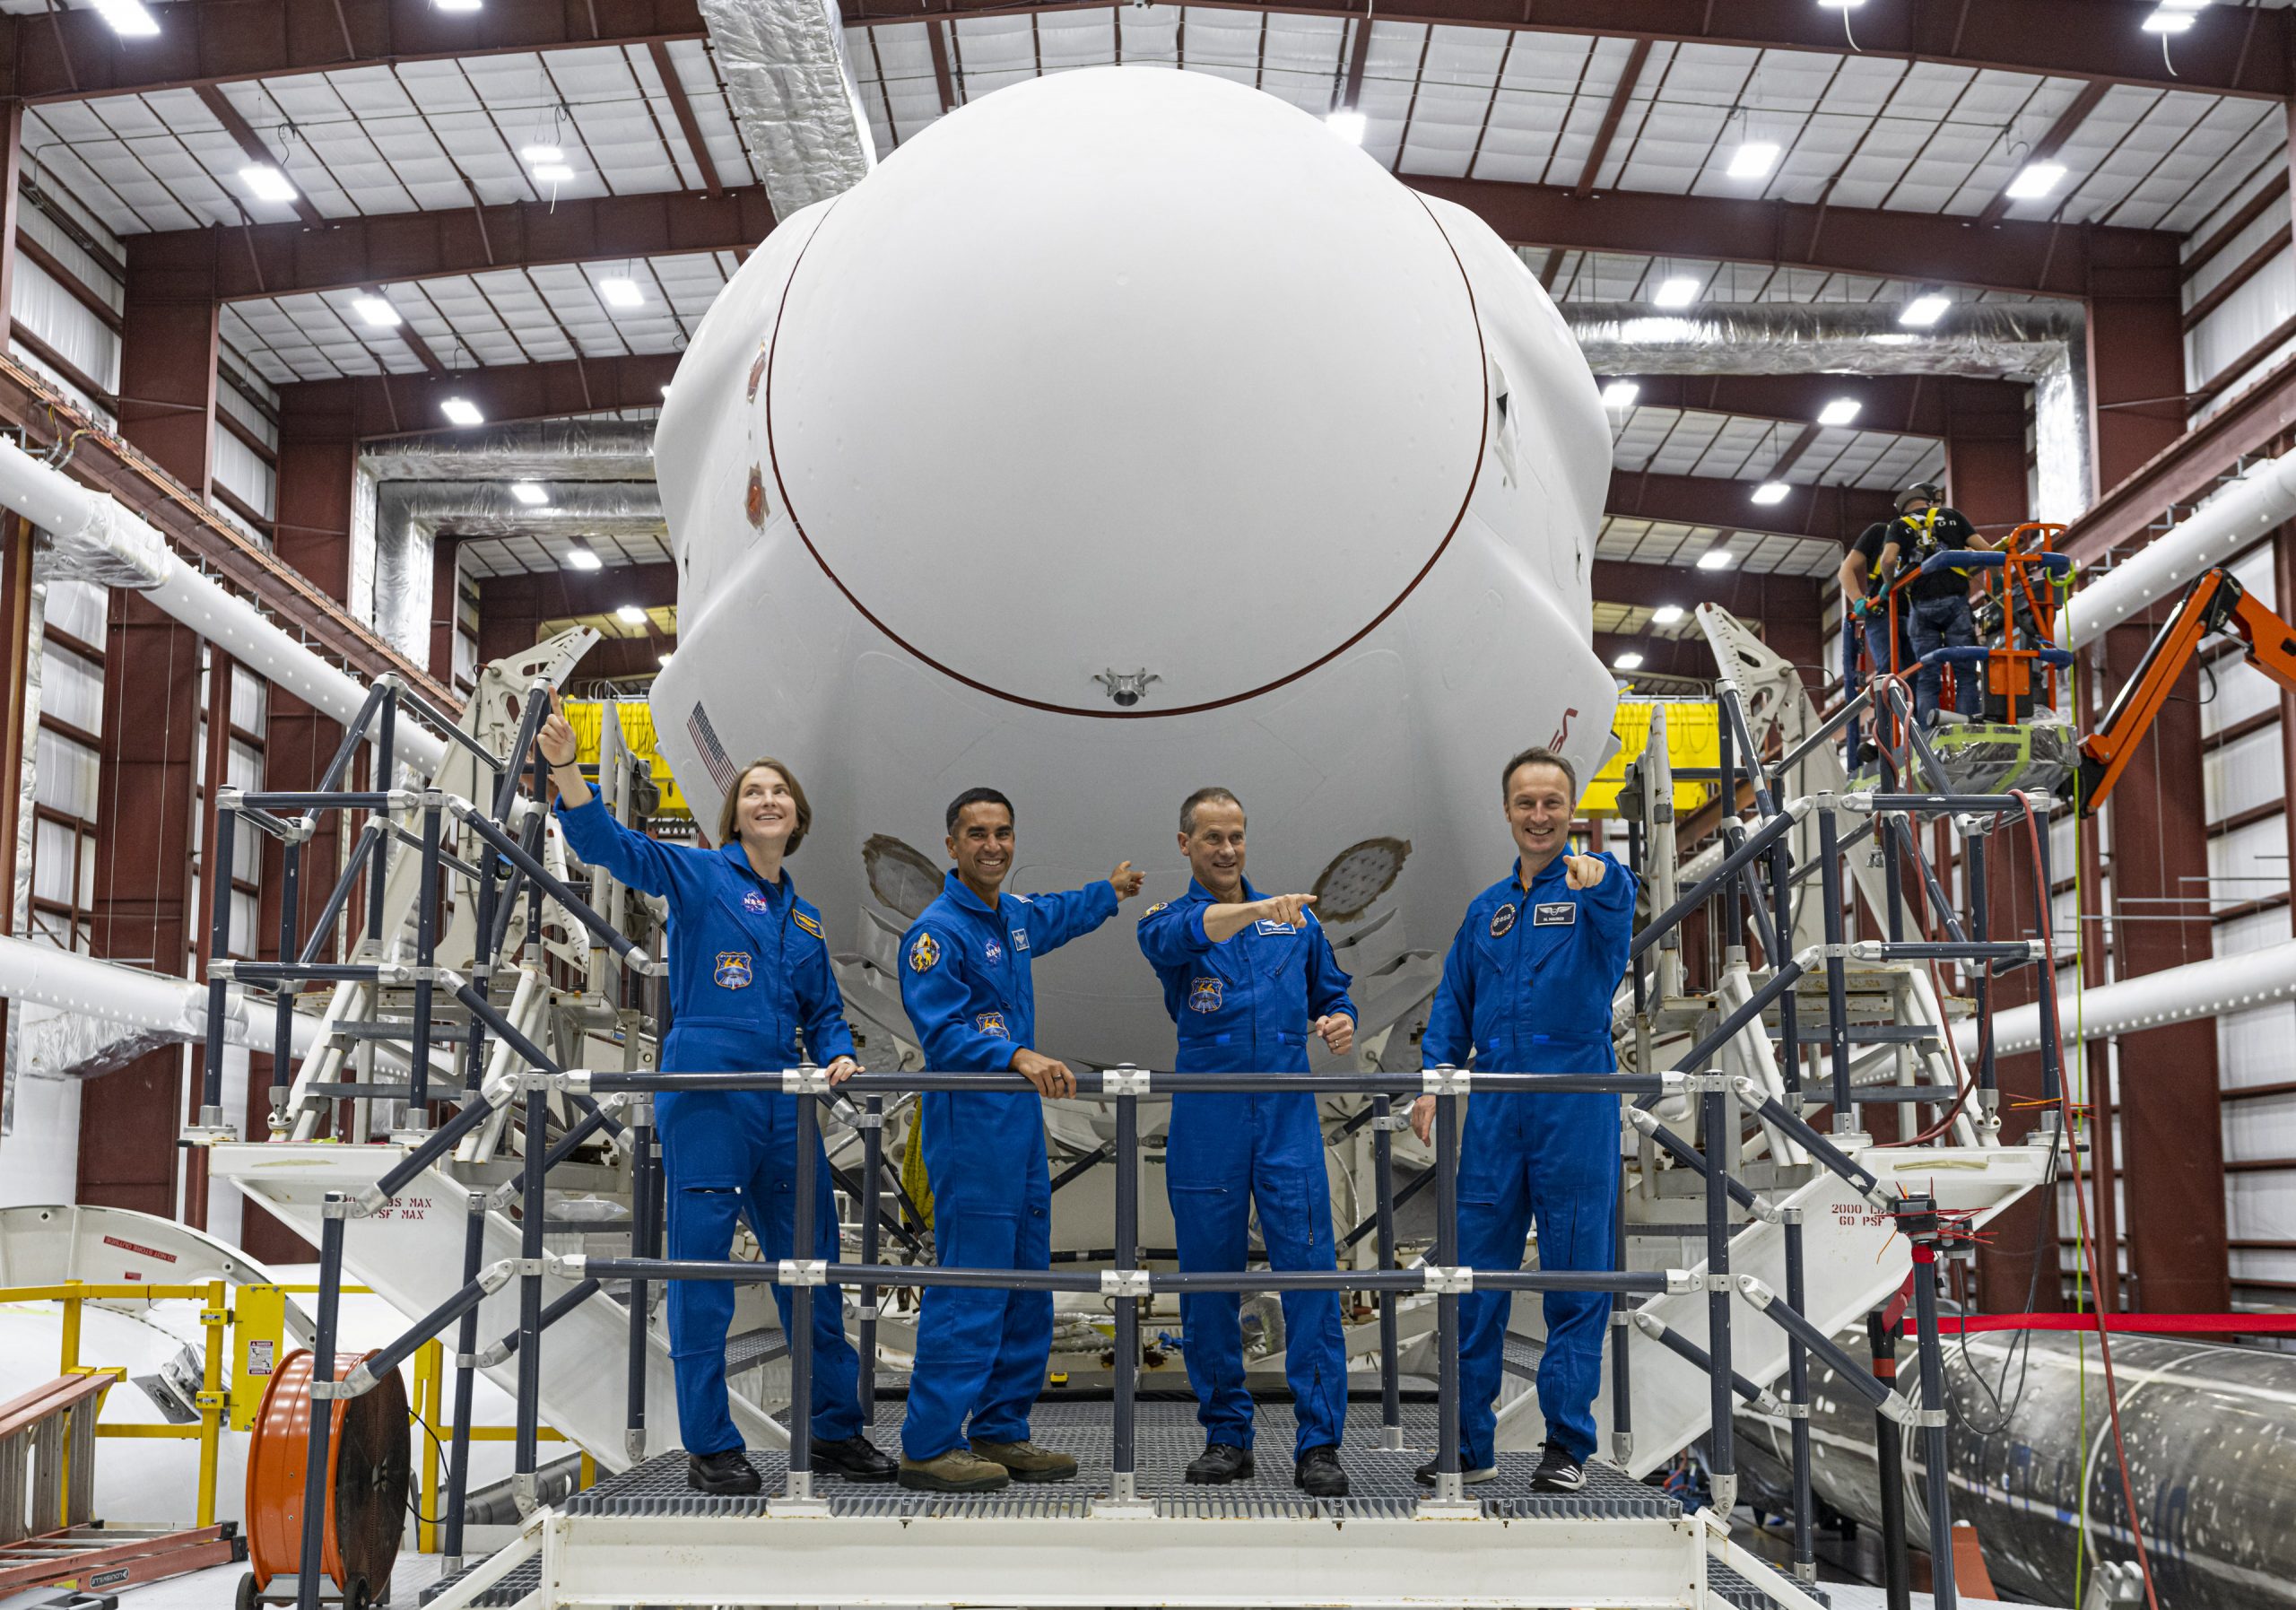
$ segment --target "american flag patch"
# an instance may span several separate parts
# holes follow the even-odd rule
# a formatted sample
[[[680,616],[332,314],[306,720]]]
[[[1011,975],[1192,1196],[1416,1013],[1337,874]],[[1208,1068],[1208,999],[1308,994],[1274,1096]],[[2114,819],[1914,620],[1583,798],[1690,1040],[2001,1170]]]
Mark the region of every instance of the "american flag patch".
[[[686,730],[700,753],[706,769],[722,794],[730,793],[737,781],[735,770],[722,746],[700,702],[696,701],[686,719]]]

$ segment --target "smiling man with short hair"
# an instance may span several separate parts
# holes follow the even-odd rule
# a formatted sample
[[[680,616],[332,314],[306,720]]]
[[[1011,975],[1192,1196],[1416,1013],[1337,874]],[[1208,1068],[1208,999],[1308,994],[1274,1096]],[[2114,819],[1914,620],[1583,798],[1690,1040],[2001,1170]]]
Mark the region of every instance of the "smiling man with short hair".
[[[1138,927],[1139,945],[1155,969],[1179,1034],[1176,1072],[1308,1072],[1308,1040],[1318,1036],[1339,1056],[1352,1049],[1355,1011],[1326,932],[1309,911],[1313,894],[1261,895],[1245,880],[1246,815],[1239,799],[1226,788],[1203,788],[1181,805],[1178,846],[1195,875],[1180,900],[1151,907]],[[1181,1270],[1230,1271],[1245,1267],[1254,1202],[1271,1270],[1329,1270],[1337,1266],[1317,1096],[1302,1092],[1174,1093],[1165,1164]],[[1296,1411],[1295,1484],[1317,1498],[1346,1496],[1349,1482],[1338,1457],[1346,1403],[1345,1354],[1336,1292],[1283,1293],[1287,1371]],[[1182,1295],[1183,1348],[1208,1447],[1184,1472],[1188,1484],[1220,1484],[1253,1475],[1253,1400],[1246,1385],[1237,1292],[1192,1292]]]
[[[1634,875],[1613,857],[1570,854],[1568,835],[1579,790],[1570,761],[1553,751],[1535,747],[1513,756],[1501,772],[1505,814],[1519,855],[1512,873],[1473,901],[1451,946],[1422,1041],[1422,1065],[1499,1072],[1613,1072],[1611,1000],[1628,958],[1636,899]],[[1470,1097],[1458,1175],[1458,1258],[1467,1267],[1518,1269],[1535,1218],[1542,1270],[1608,1270],[1613,1261],[1619,1171],[1618,1099],[1605,1092],[1478,1092]],[[1547,1292],[1543,1300],[1548,1334],[1536,1383],[1547,1440],[1533,1484],[1540,1491],[1577,1492],[1597,1439],[1593,1415],[1611,1299],[1602,1292]],[[1478,1290],[1460,1299],[1461,1471],[1470,1484],[1496,1475],[1495,1407],[1512,1294]],[[1426,1095],[1413,1106],[1413,1123],[1422,1142],[1431,1136],[1437,1099]],[[1434,1460],[1414,1474],[1432,1485]]]

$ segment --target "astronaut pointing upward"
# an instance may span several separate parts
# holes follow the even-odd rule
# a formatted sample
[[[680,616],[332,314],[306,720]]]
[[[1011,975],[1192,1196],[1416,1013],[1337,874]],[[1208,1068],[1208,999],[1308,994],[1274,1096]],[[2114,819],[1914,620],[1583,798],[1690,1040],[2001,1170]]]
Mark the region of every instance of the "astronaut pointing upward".
[[[1178,1032],[1177,1072],[1308,1072],[1307,1042],[1312,1034],[1343,1056],[1352,1047],[1354,1009],[1326,932],[1308,911],[1313,895],[1261,896],[1244,878],[1246,813],[1232,792],[1208,787],[1182,804],[1178,843],[1195,875],[1185,896],[1149,909],[1137,928],[1140,946],[1157,971]],[[1177,1092],[1172,1101],[1166,1171],[1181,1269],[1218,1271],[1244,1269],[1254,1201],[1271,1269],[1329,1271],[1336,1266],[1323,1138],[1315,1094],[1299,1091],[1254,1093]],[[1337,1456],[1346,1404],[1345,1352],[1335,1292],[1283,1292],[1287,1375],[1296,1406],[1295,1484],[1317,1498],[1346,1496],[1350,1484]],[[1184,1352],[1208,1447],[1184,1472],[1188,1484],[1220,1484],[1253,1475],[1253,1402],[1245,1382],[1237,1293],[1189,1292],[1181,1297]]]

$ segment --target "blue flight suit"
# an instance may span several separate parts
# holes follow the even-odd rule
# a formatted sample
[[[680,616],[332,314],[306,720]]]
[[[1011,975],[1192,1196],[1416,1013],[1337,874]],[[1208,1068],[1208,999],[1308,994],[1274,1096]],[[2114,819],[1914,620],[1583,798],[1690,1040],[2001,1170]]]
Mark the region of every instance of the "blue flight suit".
[[[1176,1093],[1171,1101],[1166,1168],[1180,1269],[1233,1272],[1247,1266],[1249,1213],[1256,1199],[1270,1269],[1330,1270],[1337,1267],[1318,1098],[1306,1092]],[[1204,927],[1214,897],[1194,879],[1181,900],[1151,908],[1138,926],[1139,945],[1157,972],[1178,1034],[1177,1072],[1308,1072],[1307,1043],[1314,1019],[1334,1013],[1357,1014],[1326,935],[1310,913],[1300,927],[1259,920],[1215,944]],[[1337,1292],[1283,1292],[1287,1376],[1296,1405],[1295,1453],[1341,1443],[1346,1403],[1346,1363]],[[1238,1292],[1200,1292],[1180,1297],[1184,1353],[1207,1442],[1252,1448],[1254,1402],[1245,1382]],[[1262,898],[1246,881],[1242,899]]]
[[[669,900],[668,978],[674,1023],[660,1057],[664,1071],[770,1071],[796,1066],[805,1054],[821,1066],[854,1051],[818,910],[796,893],[787,874],[776,884],[757,876],[738,840],[718,851],[660,843],[618,823],[595,795],[586,805],[558,810],[568,842],[586,863],[603,867],[628,887]],[[792,1258],[796,1097],[772,1091],[660,1092],[655,1103],[666,1175],[666,1255],[673,1259],[726,1259],[731,1251],[738,1213],[744,1212],[768,1261]],[[724,1351],[735,1299],[730,1282],[670,1282],[668,1323],[683,1445],[698,1457],[744,1446],[728,1410]],[[844,1330],[841,1288],[827,1285],[813,1292],[813,1436],[839,1441],[864,1430],[857,1393],[859,1360]],[[839,1237],[826,1153],[816,1140],[813,1257],[836,1262]],[[772,1293],[786,1333],[790,1322],[791,1291],[777,1284]]]
[[[1614,1072],[1611,1028],[1613,994],[1628,961],[1636,893],[1633,874],[1609,855],[1605,877],[1591,889],[1570,890],[1560,855],[1524,891],[1517,871],[1474,899],[1452,944],[1422,1039],[1422,1066],[1473,1066],[1477,1072]],[[1470,1093],[1458,1179],[1460,1262],[1468,1267],[1518,1269],[1534,1216],[1544,1270],[1607,1270],[1613,1266],[1620,1168],[1618,1098],[1605,1093],[1483,1092]],[[1605,1292],[1544,1292],[1547,1339],[1536,1381],[1549,1437],[1583,1462],[1597,1445],[1592,1406],[1598,1390],[1611,1296]],[[1511,1293],[1477,1291],[1461,1299],[1461,1459],[1469,1470],[1494,1465],[1495,1410]]]
[[[944,892],[906,932],[901,954],[902,1000],[932,1072],[1009,1071],[1016,1049],[1035,1048],[1031,959],[1091,931],[1116,914],[1119,901],[1106,880],[1070,892],[1001,896],[993,911],[951,870]],[[927,1092],[921,1098],[922,1148],[933,1196],[934,1230],[942,1266],[1048,1270],[1050,1183],[1040,1097],[1032,1092]],[[931,1461],[973,1438],[997,1443],[1027,1440],[1029,1412],[1044,1384],[1051,1345],[1053,1303],[1050,1292],[932,1286],[924,1294],[902,1440],[908,1459]]]

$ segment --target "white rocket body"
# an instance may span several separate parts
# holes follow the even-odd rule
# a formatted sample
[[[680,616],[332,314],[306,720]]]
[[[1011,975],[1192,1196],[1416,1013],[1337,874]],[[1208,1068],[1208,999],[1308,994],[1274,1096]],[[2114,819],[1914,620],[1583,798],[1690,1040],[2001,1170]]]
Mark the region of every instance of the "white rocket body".
[[[899,937],[945,870],[944,807],[966,787],[997,787],[1017,807],[1016,892],[1077,887],[1129,858],[1150,874],[1146,892],[1099,932],[1035,964],[1039,1049],[1089,1062],[1170,1065],[1173,1031],[1132,929],[1143,910],[1187,886],[1175,837],[1180,799],[1205,783],[1234,789],[1249,812],[1248,876],[1265,892],[1315,889],[1370,1032],[1425,999],[1467,900],[1510,867],[1499,768],[1517,748],[1552,742],[1589,775],[1606,751],[1615,684],[1590,648],[1589,572],[1611,451],[1595,383],[1554,308],[1518,259],[1478,219],[1407,187],[1286,102],[1205,74],[1120,67],[1062,74],[1004,89],[935,125],[846,194],[785,220],[713,305],[677,372],[657,437],[657,472],[680,576],[680,649],[653,695],[658,740],[708,831],[733,767],[770,753],[800,776],[816,821],[790,872],[824,913],[853,1014],[900,1033]]]

